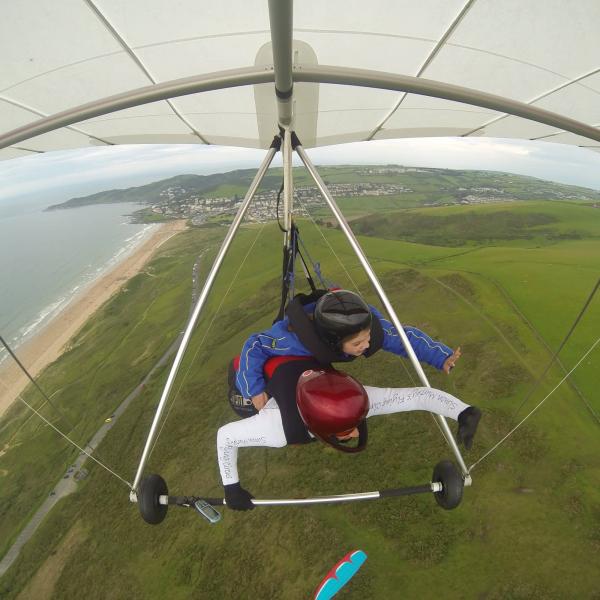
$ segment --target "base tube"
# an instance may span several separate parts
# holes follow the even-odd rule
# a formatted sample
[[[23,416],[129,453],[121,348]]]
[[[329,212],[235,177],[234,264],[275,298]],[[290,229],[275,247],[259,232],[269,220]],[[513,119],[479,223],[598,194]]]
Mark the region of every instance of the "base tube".
[[[315,504],[327,504],[370,500],[425,493],[436,493],[442,491],[442,483],[438,482],[433,482],[424,485],[378,491],[337,495],[304,498],[278,499],[252,499],[252,503],[256,506],[310,505]],[[191,506],[197,497],[171,497],[163,494],[159,498],[159,504],[164,505],[168,505]],[[226,505],[224,498],[205,498],[203,499],[213,506]]]

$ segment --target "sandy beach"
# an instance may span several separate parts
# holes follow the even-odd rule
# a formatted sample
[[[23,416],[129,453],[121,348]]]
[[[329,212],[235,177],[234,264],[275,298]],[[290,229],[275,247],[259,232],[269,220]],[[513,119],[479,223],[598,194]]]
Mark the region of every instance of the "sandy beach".
[[[159,247],[170,238],[186,228],[186,221],[180,220],[167,223],[162,225],[113,268],[94,281],[78,295],[46,326],[33,338],[19,347],[15,352],[18,357],[34,377],[59,357],[71,339],[94,313],[133,276],[140,272]],[[0,418],[30,381],[10,357],[0,368]]]

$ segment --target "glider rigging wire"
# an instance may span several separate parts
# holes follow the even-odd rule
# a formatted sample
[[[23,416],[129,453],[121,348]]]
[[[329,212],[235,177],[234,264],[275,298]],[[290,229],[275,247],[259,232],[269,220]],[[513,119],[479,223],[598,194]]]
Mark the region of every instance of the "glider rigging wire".
[[[600,286],[600,279],[598,279],[591,293],[584,304],[580,312],[576,318],[570,329],[558,348],[555,352],[544,370],[535,383],[533,387],[521,403],[515,412],[513,418],[517,415],[529,399],[538,388],[540,384],[557,358],[559,354],[572,334],[576,327],[587,310],[595,294]],[[584,397],[580,395],[586,406],[591,413],[600,424],[600,418]]]
[[[215,313],[209,324],[187,369],[183,376],[167,412],[164,418],[160,429],[149,452],[148,459],[152,454],[154,449],[163,430],[167,420],[175,404],[175,402],[188,375],[191,368],[194,364],[198,354],[202,348],[207,337],[214,323],[220,312],[224,302],[230,292],[253,249],[260,237],[267,223],[263,223],[251,245],[233,277],[215,312]]]
[[[298,241],[303,250],[306,254],[309,261],[312,265],[316,275],[318,279],[324,289],[328,289],[332,287],[332,283],[324,278],[321,272],[320,263],[314,261],[308,251],[308,249],[300,236],[298,236]],[[299,248],[298,253],[302,261],[304,268],[306,274],[307,271],[307,267],[303,256]],[[311,277],[307,273],[307,278]],[[313,280],[309,279],[309,283]],[[311,283],[311,287],[315,286]]]
[[[36,409],[32,406],[19,394],[18,399],[23,403],[49,426],[54,430],[68,442],[95,462],[118,479],[127,485],[130,490],[133,489],[132,484],[119,475],[102,462],[72,440],[52,423],[48,420]]]
[[[163,430],[177,398],[194,362],[223,306],[224,302],[237,280],[242,269],[264,230],[265,223],[263,223],[225,292],[183,377],[150,451],[151,455]],[[467,469],[469,473],[513,434],[561,386],[600,342],[599,337],[574,366],[548,394],[513,428],[500,440]],[[537,389],[583,317],[600,285],[599,279],[568,332],[542,373],[515,412],[515,417]],[[30,404],[19,394],[18,399],[43,421],[68,442],[111,474],[126,485],[131,490],[133,485],[71,439]],[[76,428],[51,400],[31,375],[1,335],[0,341],[24,373],[50,406],[74,429]],[[302,200],[298,198],[299,202],[351,283],[358,293],[358,286],[310,213]],[[313,261],[303,241],[298,236],[298,240],[322,285],[326,283],[320,272],[320,265]],[[300,254],[303,268],[308,275],[309,283],[312,283],[306,262],[299,249],[294,245],[292,261],[295,259],[296,253]],[[600,422],[600,417],[583,397],[585,404],[596,420]],[[279,198],[283,185],[277,196],[277,219],[279,227],[283,230],[279,221]],[[405,365],[401,362],[413,385],[413,378]]]
[[[82,448],[42,415],[39,411],[32,406],[18,393],[18,399],[29,408],[32,412],[38,416],[48,425],[71,444],[106,470],[114,475],[131,489],[131,483],[128,482],[99,460],[94,457],[86,450]],[[62,413],[31,375],[27,369],[16,355],[1,335],[0,341],[4,346],[20,368],[25,374],[54,410],[62,417],[74,431],[75,427],[66,416]],[[90,447],[88,444],[86,447]]]
[[[352,284],[356,292],[359,293],[358,286],[333,248],[323,233],[321,228],[317,224],[308,210],[306,206],[302,201],[302,199],[298,197],[298,201],[321,236],[331,252],[346,275],[349,280]]]
[[[355,291],[360,294],[358,286],[333,248],[324,234],[322,230],[318,225],[308,210],[307,206],[303,203],[301,198],[297,199],[312,223],[323,239],[330,251],[333,255],[351,283]],[[400,361],[400,362],[410,381],[412,386],[415,387],[416,383],[407,367],[404,363],[404,361]],[[320,269],[317,273],[320,280],[322,281],[320,273]],[[307,251],[307,255],[313,264],[315,264],[310,257]],[[434,417],[432,417],[440,429],[438,424]],[[304,244],[302,244],[302,245],[304,249]]]
[[[24,373],[44,398],[49,405],[62,417],[73,430],[75,427],[70,421],[58,408],[50,399],[46,393],[42,389],[28,371],[2,336],[0,334],[0,343],[2,343],[10,355]]]
[[[575,365],[563,378],[534,408],[531,412],[527,415],[510,431],[498,442],[472,465],[469,468],[469,474],[472,470],[472,469],[482,461],[494,451],[524,423],[560,386],[583,361],[594,349],[600,342],[600,338],[598,338],[590,348],[586,352]]]

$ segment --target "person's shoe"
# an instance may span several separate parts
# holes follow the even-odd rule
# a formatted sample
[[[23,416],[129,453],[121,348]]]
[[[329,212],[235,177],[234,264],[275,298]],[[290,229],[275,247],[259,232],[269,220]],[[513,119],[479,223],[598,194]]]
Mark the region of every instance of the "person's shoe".
[[[457,442],[464,444],[465,449],[470,450],[472,446],[474,437],[482,414],[480,410],[474,406],[470,406],[459,414],[458,419]]]

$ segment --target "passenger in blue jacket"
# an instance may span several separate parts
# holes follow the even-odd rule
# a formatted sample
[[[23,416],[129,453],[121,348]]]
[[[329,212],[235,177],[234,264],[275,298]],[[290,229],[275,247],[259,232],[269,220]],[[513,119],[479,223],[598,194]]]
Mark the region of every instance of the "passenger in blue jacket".
[[[251,493],[241,486],[237,468],[238,449],[242,447],[281,447],[291,444],[306,444],[319,438],[340,451],[354,438],[358,438],[358,445],[343,451],[355,453],[366,446],[366,417],[418,410],[439,414],[458,422],[456,438],[467,450],[471,448],[481,414],[480,410],[443,391],[426,387],[404,388],[379,388],[359,385],[363,391],[364,411],[355,419],[346,419],[346,403],[335,402],[335,411],[331,411],[330,390],[323,390],[323,399],[312,403],[312,408],[329,428],[325,436],[318,426],[319,420],[301,412],[298,402],[299,380],[317,376],[325,380],[348,377],[330,367],[332,363],[352,361],[360,356],[369,357],[381,349],[406,357],[406,352],[396,329],[378,310],[368,305],[355,293],[343,290],[296,296],[286,309],[286,317],[264,332],[251,335],[244,346],[237,365],[237,360],[231,362],[229,400],[233,409],[244,420],[230,422],[219,429],[217,436],[217,455],[227,505],[236,510],[250,510],[254,507]],[[405,331],[418,359],[448,373],[460,356],[460,348],[453,350],[413,327],[404,327]]]
[[[288,304],[285,318],[264,332],[252,334],[243,346],[236,381],[237,387],[243,397],[251,400],[257,410],[262,409],[269,399],[263,368],[268,359],[281,356],[311,356],[324,366],[336,362],[348,362],[360,356],[369,357],[381,349],[406,357],[407,353],[395,327],[375,308],[366,304],[360,296],[346,289],[328,292],[319,292],[306,296],[301,294]],[[442,343],[434,340],[415,327],[404,327],[405,332],[419,360],[447,373],[452,369],[461,354],[459,346],[455,351]]]

